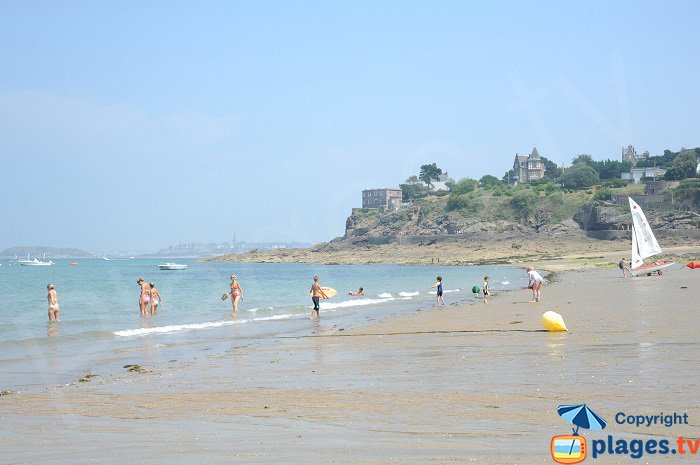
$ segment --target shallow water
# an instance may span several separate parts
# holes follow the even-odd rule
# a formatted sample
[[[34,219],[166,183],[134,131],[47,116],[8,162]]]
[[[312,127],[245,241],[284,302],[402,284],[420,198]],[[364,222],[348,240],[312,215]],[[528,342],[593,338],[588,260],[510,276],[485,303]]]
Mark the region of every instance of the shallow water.
[[[484,274],[492,275],[492,290],[507,289],[525,285],[526,275],[521,269],[497,266],[445,267],[376,265],[330,266],[304,264],[202,263],[184,260],[190,267],[184,271],[159,271],[156,264],[167,260],[117,260],[81,259],[79,266],[68,266],[68,260],[58,260],[53,267],[25,267],[6,261],[0,269],[0,317],[6,323],[0,327],[0,389],[24,390],[71,382],[91,370],[117,368],[130,363],[159,363],[173,359],[192,359],[196,353],[238,340],[246,344],[263,343],[269,336],[313,333],[336,326],[350,326],[434,304],[434,290],[430,288],[438,274],[444,276],[447,304],[474,300],[470,287],[481,285]],[[139,289],[135,280],[140,276],[155,284],[164,298],[157,316],[144,319],[138,315]],[[321,284],[338,289],[338,296],[322,303],[322,324],[308,321],[310,306],[308,292],[315,274],[321,275]],[[56,284],[61,310],[61,322],[54,324],[47,323],[46,283]],[[230,300],[221,301],[221,295],[229,291],[229,277],[232,273],[237,275],[245,294],[237,315],[233,315]],[[346,292],[357,290],[361,285],[366,291],[365,297],[349,297]]]

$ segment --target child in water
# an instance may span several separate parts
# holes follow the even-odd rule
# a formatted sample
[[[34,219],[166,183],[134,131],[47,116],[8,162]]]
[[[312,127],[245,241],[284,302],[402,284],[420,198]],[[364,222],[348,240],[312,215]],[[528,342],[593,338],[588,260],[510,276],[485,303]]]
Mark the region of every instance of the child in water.
[[[488,304],[488,297],[490,296],[489,281],[489,277],[488,275],[484,277],[483,288],[482,286],[483,298],[483,302],[487,304]]]
[[[437,276],[437,282],[430,288],[437,288],[436,297],[436,303],[444,305],[443,292],[443,287],[442,278],[441,276]]]
[[[159,304],[160,304],[162,300],[161,296],[159,292],[155,287],[155,283],[150,283],[150,289],[151,311],[151,315],[157,315],[157,308]]]

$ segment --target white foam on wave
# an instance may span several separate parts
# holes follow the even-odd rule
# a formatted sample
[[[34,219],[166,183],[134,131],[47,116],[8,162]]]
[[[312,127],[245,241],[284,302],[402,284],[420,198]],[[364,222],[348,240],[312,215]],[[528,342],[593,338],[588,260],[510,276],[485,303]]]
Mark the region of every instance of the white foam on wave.
[[[274,315],[267,317],[261,317],[255,318],[251,321],[264,321],[279,320],[288,319],[296,317],[300,317],[300,315],[288,314],[277,314],[279,315]]]
[[[499,284],[505,285],[509,285],[511,283],[508,281],[503,281]]]
[[[376,296],[383,299],[392,298],[392,294],[390,293],[381,293]]]
[[[409,297],[416,296],[420,294],[417,290],[416,292],[400,292],[398,295],[402,297]]]
[[[344,301],[339,302],[335,303],[327,303],[323,302],[321,305],[321,310],[330,310],[340,308],[352,307],[357,306],[363,306],[382,303],[395,300],[392,296],[391,298],[373,299],[369,298]]]
[[[167,333],[181,331],[186,331],[199,329],[212,328],[241,324],[251,321],[249,320],[242,319],[240,320],[218,321],[213,322],[197,323],[174,325],[126,330],[116,331],[113,332],[114,335],[122,337],[137,336],[160,333]]]

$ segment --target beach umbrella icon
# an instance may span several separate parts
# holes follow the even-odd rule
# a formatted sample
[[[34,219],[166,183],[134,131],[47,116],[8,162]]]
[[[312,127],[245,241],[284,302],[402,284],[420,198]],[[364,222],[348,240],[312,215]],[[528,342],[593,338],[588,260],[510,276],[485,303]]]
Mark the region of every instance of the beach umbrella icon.
[[[580,404],[576,405],[562,405],[557,408],[557,412],[562,418],[576,426],[575,431],[572,427],[573,435],[578,435],[578,431],[581,426],[585,429],[601,430],[605,428],[607,424],[606,421],[590,409],[584,404]],[[574,445],[575,441],[572,441],[572,450]]]

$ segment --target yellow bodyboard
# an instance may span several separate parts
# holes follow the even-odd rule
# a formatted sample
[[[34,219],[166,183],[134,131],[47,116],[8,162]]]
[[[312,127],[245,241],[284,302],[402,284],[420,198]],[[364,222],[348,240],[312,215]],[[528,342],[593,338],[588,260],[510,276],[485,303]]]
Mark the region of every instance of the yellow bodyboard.
[[[329,287],[321,287],[321,290],[326,294],[327,298],[329,298],[334,297],[337,293],[338,292],[334,289]],[[311,290],[309,293],[310,297],[312,294]],[[321,300],[323,300],[323,297],[321,297]]]

